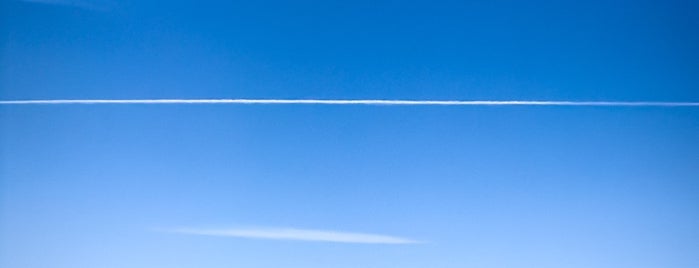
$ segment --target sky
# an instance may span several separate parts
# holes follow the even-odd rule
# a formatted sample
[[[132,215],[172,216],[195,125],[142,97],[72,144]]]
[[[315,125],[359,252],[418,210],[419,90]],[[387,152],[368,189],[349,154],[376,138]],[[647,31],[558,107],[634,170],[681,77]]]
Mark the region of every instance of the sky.
[[[506,267],[699,268],[699,106],[681,106],[358,105],[199,103],[6,104],[18,100],[103,100],[208,99],[635,102],[699,103],[699,3],[687,1],[216,1],[0,0],[0,185],[0,267],[19,268],[141,267],[212,268],[235,267]]]

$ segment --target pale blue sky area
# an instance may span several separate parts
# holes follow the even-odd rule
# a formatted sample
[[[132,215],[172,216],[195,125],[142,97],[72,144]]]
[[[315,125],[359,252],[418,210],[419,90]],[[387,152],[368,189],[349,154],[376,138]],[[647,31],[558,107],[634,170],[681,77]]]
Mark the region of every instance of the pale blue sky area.
[[[0,105],[0,268],[176,267],[187,268],[266,267],[506,267],[699,268],[699,108],[693,107],[357,106],[303,105],[104,105]],[[352,1],[330,3],[326,1],[140,1],[65,0],[1,1],[0,6],[0,100],[213,98],[479,100],[658,101],[699,102],[699,5],[691,1]],[[260,238],[285,229],[285,240]]]

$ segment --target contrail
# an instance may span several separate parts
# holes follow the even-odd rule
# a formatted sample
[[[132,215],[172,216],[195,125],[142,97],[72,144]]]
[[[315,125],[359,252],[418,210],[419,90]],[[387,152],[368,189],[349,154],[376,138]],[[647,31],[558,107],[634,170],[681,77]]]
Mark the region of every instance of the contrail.
[[[244,228],[222,229],[206,229],[184,228],[166,229],[161,231],[184,234],[213,236],[246,238],[259,239],[312,241],[321,242],[351,243],[374,244],[412,244],[420,242],[414,240],[398,237],[384,235],[335,231],[286,228]]]
[[[266,105],[277,104],[334,105],[391,105],[414,106],[608,106],[619,107],[624,106],[647,107],[695,107],[699,106],[699,102],[661,102],[639,101],[529,101],[507,100],[503,101],[489,100],[396,100],[374,99],[57,99],[55,100],[4,100],[0,101],[0,105],[45,105],[52,104],[56,105],[61,104],[262,104]]]

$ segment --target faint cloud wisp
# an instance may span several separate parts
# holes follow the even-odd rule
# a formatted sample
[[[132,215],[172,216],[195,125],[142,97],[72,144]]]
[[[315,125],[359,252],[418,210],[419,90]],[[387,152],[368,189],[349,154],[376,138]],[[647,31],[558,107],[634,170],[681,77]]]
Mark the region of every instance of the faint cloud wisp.
[[[173,229],[166,229],[160,230],[167,232],[192,235],[199,235],[225,237],[230,237],[259,239],[282,240],[312,241],[321,242],[351,243],[372,244],[413,244],[421,242],[410,239],[399,237],[384,235],[362,233],[344,232],[324,230],[297,229],[293,228],[241,228],[219,229],[176,228],[175,228]]]

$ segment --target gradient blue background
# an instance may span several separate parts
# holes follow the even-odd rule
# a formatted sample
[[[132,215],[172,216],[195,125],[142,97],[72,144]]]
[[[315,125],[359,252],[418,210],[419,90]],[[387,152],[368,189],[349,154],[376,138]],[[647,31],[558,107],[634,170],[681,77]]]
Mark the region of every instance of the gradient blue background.
[[[134,105],[4,106],[0,106],[0,267],[193,267],[634,267],[699,267],[699,108],[563,107],[399,107],[377,106]],[[0,1],[0,99],[258,98],[635,101],[699,101],[699,5],[692,1],[348,1],[340,4],[321,1],[261,1],[232,3],[204,1],[63,1],[34,2]],[[368,245],[191,236],[154,231],[166,227],[223,227],[240,225],[302,228],[375,233],[414,238],[428,243],[409,245]]]

